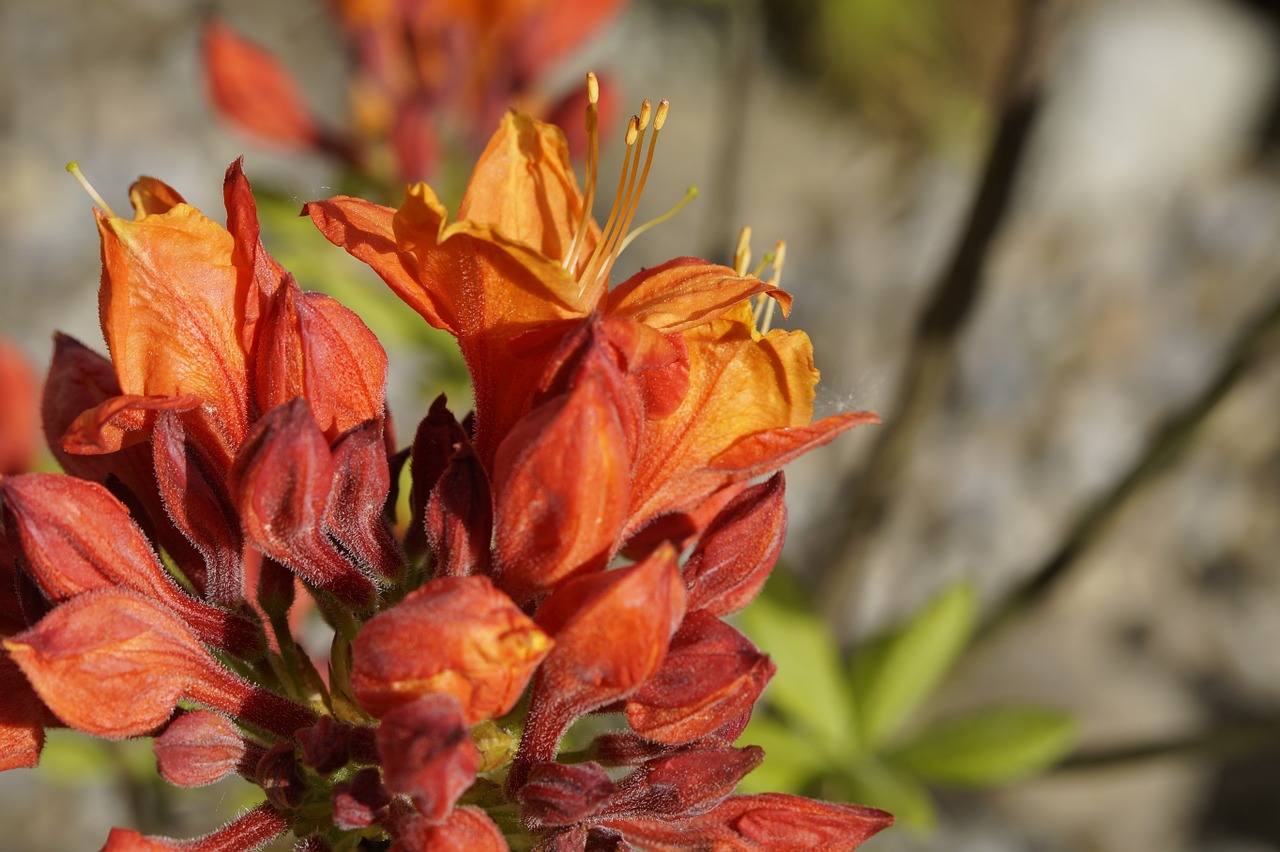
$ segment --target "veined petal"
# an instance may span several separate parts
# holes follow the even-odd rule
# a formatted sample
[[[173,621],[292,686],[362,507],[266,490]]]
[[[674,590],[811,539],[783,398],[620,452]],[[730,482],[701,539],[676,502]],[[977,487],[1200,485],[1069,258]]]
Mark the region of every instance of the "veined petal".
[[[629,317],[664,333],[682,332],[709,322],[725,314],[745,300],[763,292],[778,301],[784,317],[789,314],[792,300],[790,294],[773,285],[752,276],[738,276],[731,268],[710,263],[696,258],[685,257],[671,260],[657,267],[642,270],[609,292],[606,299],[606,312],[612,316]]]
[[[102,284],[99,297],[103,329],[123,394],[166,397],[197,396],[216,411],[232,445],[239,443],[248,427],[248,392],[245,353],[239,338],[243,319],[237,272],[232,262],[233,239],[228,231],[188,205],[180,204],[163,213],[147,215],[133,222],[97,214],[103,254]]]
[[[583,214],[583,196],[570,162],[564,134],[558,127],[538,121],[519,112],[508,111],[479,159],[458,212],[458,220],[489,226],[505,237],[529,245],[548,259],[558,260],[566,257]],[[585,247],[577,252],[584,262],[594,249],[600,235],[598,225],[591,220],[585,238]]]
[[[689,389],[680,408],[666,418],[648,421],[633,480],[631,532],[660,513],[690,508],[736,476],[736,472],[707,469],[709,461],[742,437],[767,430],[809,425],[818,373],[814,367],[809,339],[803,332],[773,331],[761,337],[750,322],[749,307],[744,303],[724,317],[685,333],[689,363]]]

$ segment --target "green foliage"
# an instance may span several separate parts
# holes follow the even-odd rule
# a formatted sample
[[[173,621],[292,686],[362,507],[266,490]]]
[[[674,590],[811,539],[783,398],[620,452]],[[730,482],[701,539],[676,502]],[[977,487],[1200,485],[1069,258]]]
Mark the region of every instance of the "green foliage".
[[[1033,774],[1063,758],[1072,748],[1076,739],[1076,724],[1069,714],[1036,707],[1005,706],[983,711],[947,721],[923,732],[887,756],[892,763],[930,782],[956,786],[984,786],[1004,784]]]
[[[826,623],[804,606],[798,592],[779,574],[763,595],[742,614],[743,629],[776,660],[778,671],[740,741],[763,746],[767,759],[742,785],[744,791],[783,790],[848,800],[889,810],[906,827],[925,832],[937,821],[929,786],[983,787],[1008,783],[1041,772],[1062,759],[1076,744],[1076,726],[1069,714],[1034,706],[995,706],[955,719],[924,723],[918,718],[968,647],[979,617],[974,590],[965,582],[946,588],[901,624],[853,649],[851,666],[843,665]]]

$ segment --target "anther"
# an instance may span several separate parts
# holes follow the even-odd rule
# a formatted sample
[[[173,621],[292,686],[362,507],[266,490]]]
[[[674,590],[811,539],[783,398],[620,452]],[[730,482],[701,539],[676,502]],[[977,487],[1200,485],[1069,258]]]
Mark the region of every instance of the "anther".
[[[597,182],[599,159],[598,111],[599,83],[594,71],[588,71],[587,76],[588,104],[585,121],[588,143],[586,171],[586,187],[579,222],[569,248],[562,262],[565,269],[572,273],[580,252],[585,243],[585,238],[590,226],[592,209]]]
[[[72,161],[66,164],[66,169],[80,184],[85,191],[106,215],[112,218],[118,218],[111,208],[94,188],[87,180],[82,173],[78,162]]]

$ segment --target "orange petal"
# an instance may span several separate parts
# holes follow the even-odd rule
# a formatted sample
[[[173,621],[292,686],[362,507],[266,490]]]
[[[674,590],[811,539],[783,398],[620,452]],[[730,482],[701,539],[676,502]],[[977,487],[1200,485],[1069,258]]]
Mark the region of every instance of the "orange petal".
[[[215,410],[232,446],[240,442],[248,426],[248,394],[245,353],[240,340],[242,299],[232,258],[233,241],[229,232],[188,205],[178,205],[166,212],[130,221],[98,215],[103,255],[102,285],[99,296],[103,329],[124,395],[167,397],[196,396]]]
[[[677,258],[654,268],[642,270],[608,293],[606,310],[610,315],[626,317],[642,322],[664,333],[685,331],[718,318],[743,301],[760,293],[766,293],[780,303],[784,317],[789,314],[792,298],[787,292],[755,277],[740,277],[731,269],[694,258]]]
[[[130,201],[135,213],[135,219],[140,219],[151,214],[159,214],[167,212],[177,205],[186,203],[184,198],[174,189],[164,182],[150,176],[142,176],[132,184],[129,190]]]
[[[25,356],[17,347],[0,338],[0,475],[14,474],[27,470],[34,462],[39,443],[39,411],[40,389],[34,370]]]
[[[583,196],[570,162],[564,134],[558,127],[535,120],[519,112],[508,111],[479,159],[458,212],[458,220],[489,226],[505,237],[529,245],[550,260],[562,260],[567,254],[583,214]],[[599,237],[599,227],[592,220],[580,255],[585,261],[594,249]]]

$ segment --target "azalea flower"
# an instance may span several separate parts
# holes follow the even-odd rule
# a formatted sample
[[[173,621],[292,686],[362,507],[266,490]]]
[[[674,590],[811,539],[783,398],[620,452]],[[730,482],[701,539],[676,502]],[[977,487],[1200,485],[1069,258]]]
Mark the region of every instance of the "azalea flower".
[[[209,220],[161,181],[145,177],[131,188],[133,218],[117,217],[99,198],[96,216],[104,253],[100,309],[110,360],[60,336],[42,406],[47,439],[67,473],[0,477],[0,712],[0,768],[35,765],[45,728],[60,724],[104,738],[152,737],[160,776],[178,786],[201,786],[238,773],[263,789],[264,802],[216,832],[181,842],[116,828],[104,850],[253,850],[291,831],[300,850],[558,849],[852,849],[893,820],[878,810],[781,794],[733,795],[764,751],[737,742],[775,664],[724,619],[754,598],[779,556],[786,522],[781,464],[875,415],[859,412],[811,422],[815,371],[805,335],[769,329],[767,299],[788,308],[777,278],[751,275],[745,238],[732,268],[684,257],[607,286],[653,155],[652,141],[640,167],[644,135],[660,131],[668,108],[647,106],[631,121],[621,194],[604,226],[594,221],[596,84],[589,78],[587,190],[579,191],[560,132],[517,113],[501,120],[453,224],[428,186],[413,186],[399,211],[344,197],[306,207],[326,236],[371,264],[427,321],[456,335],[476,383],[476,409],[460,422],[440,397],[400,453],[384,406],[386,355],[360,319],[332,299],[303,291],[262,247],[252,195],[238,161],[226,173],[227,226]],[[328,655],[303,649],[296,621],[310,613],[334,632]],[[614,726],[570,751],[564,740],[572,724],[589,713],[609,714]],[[409,519],[398,521],[392,484],[407,457],[412,477]]]
[[[332,8],[352,66],[349,82],[351,123],[344,131],[328,128],[311,111],[294,76],[274,56],[217,19],[210,20],[204,32],[204,64],[213,104],[225,119],[263,139],[287,147],[313,150],[333,156],[363,172],[412,180],[437,173],[441,158],[457,145],[469,151],[481,146],[500,114],[510,107],[552,118],[576,113],[586,96],[581,90],[553,97],[545,82],[548,70],[618,15],[624,0],[486,0],[482,2],[427,0],[334,0]]]

